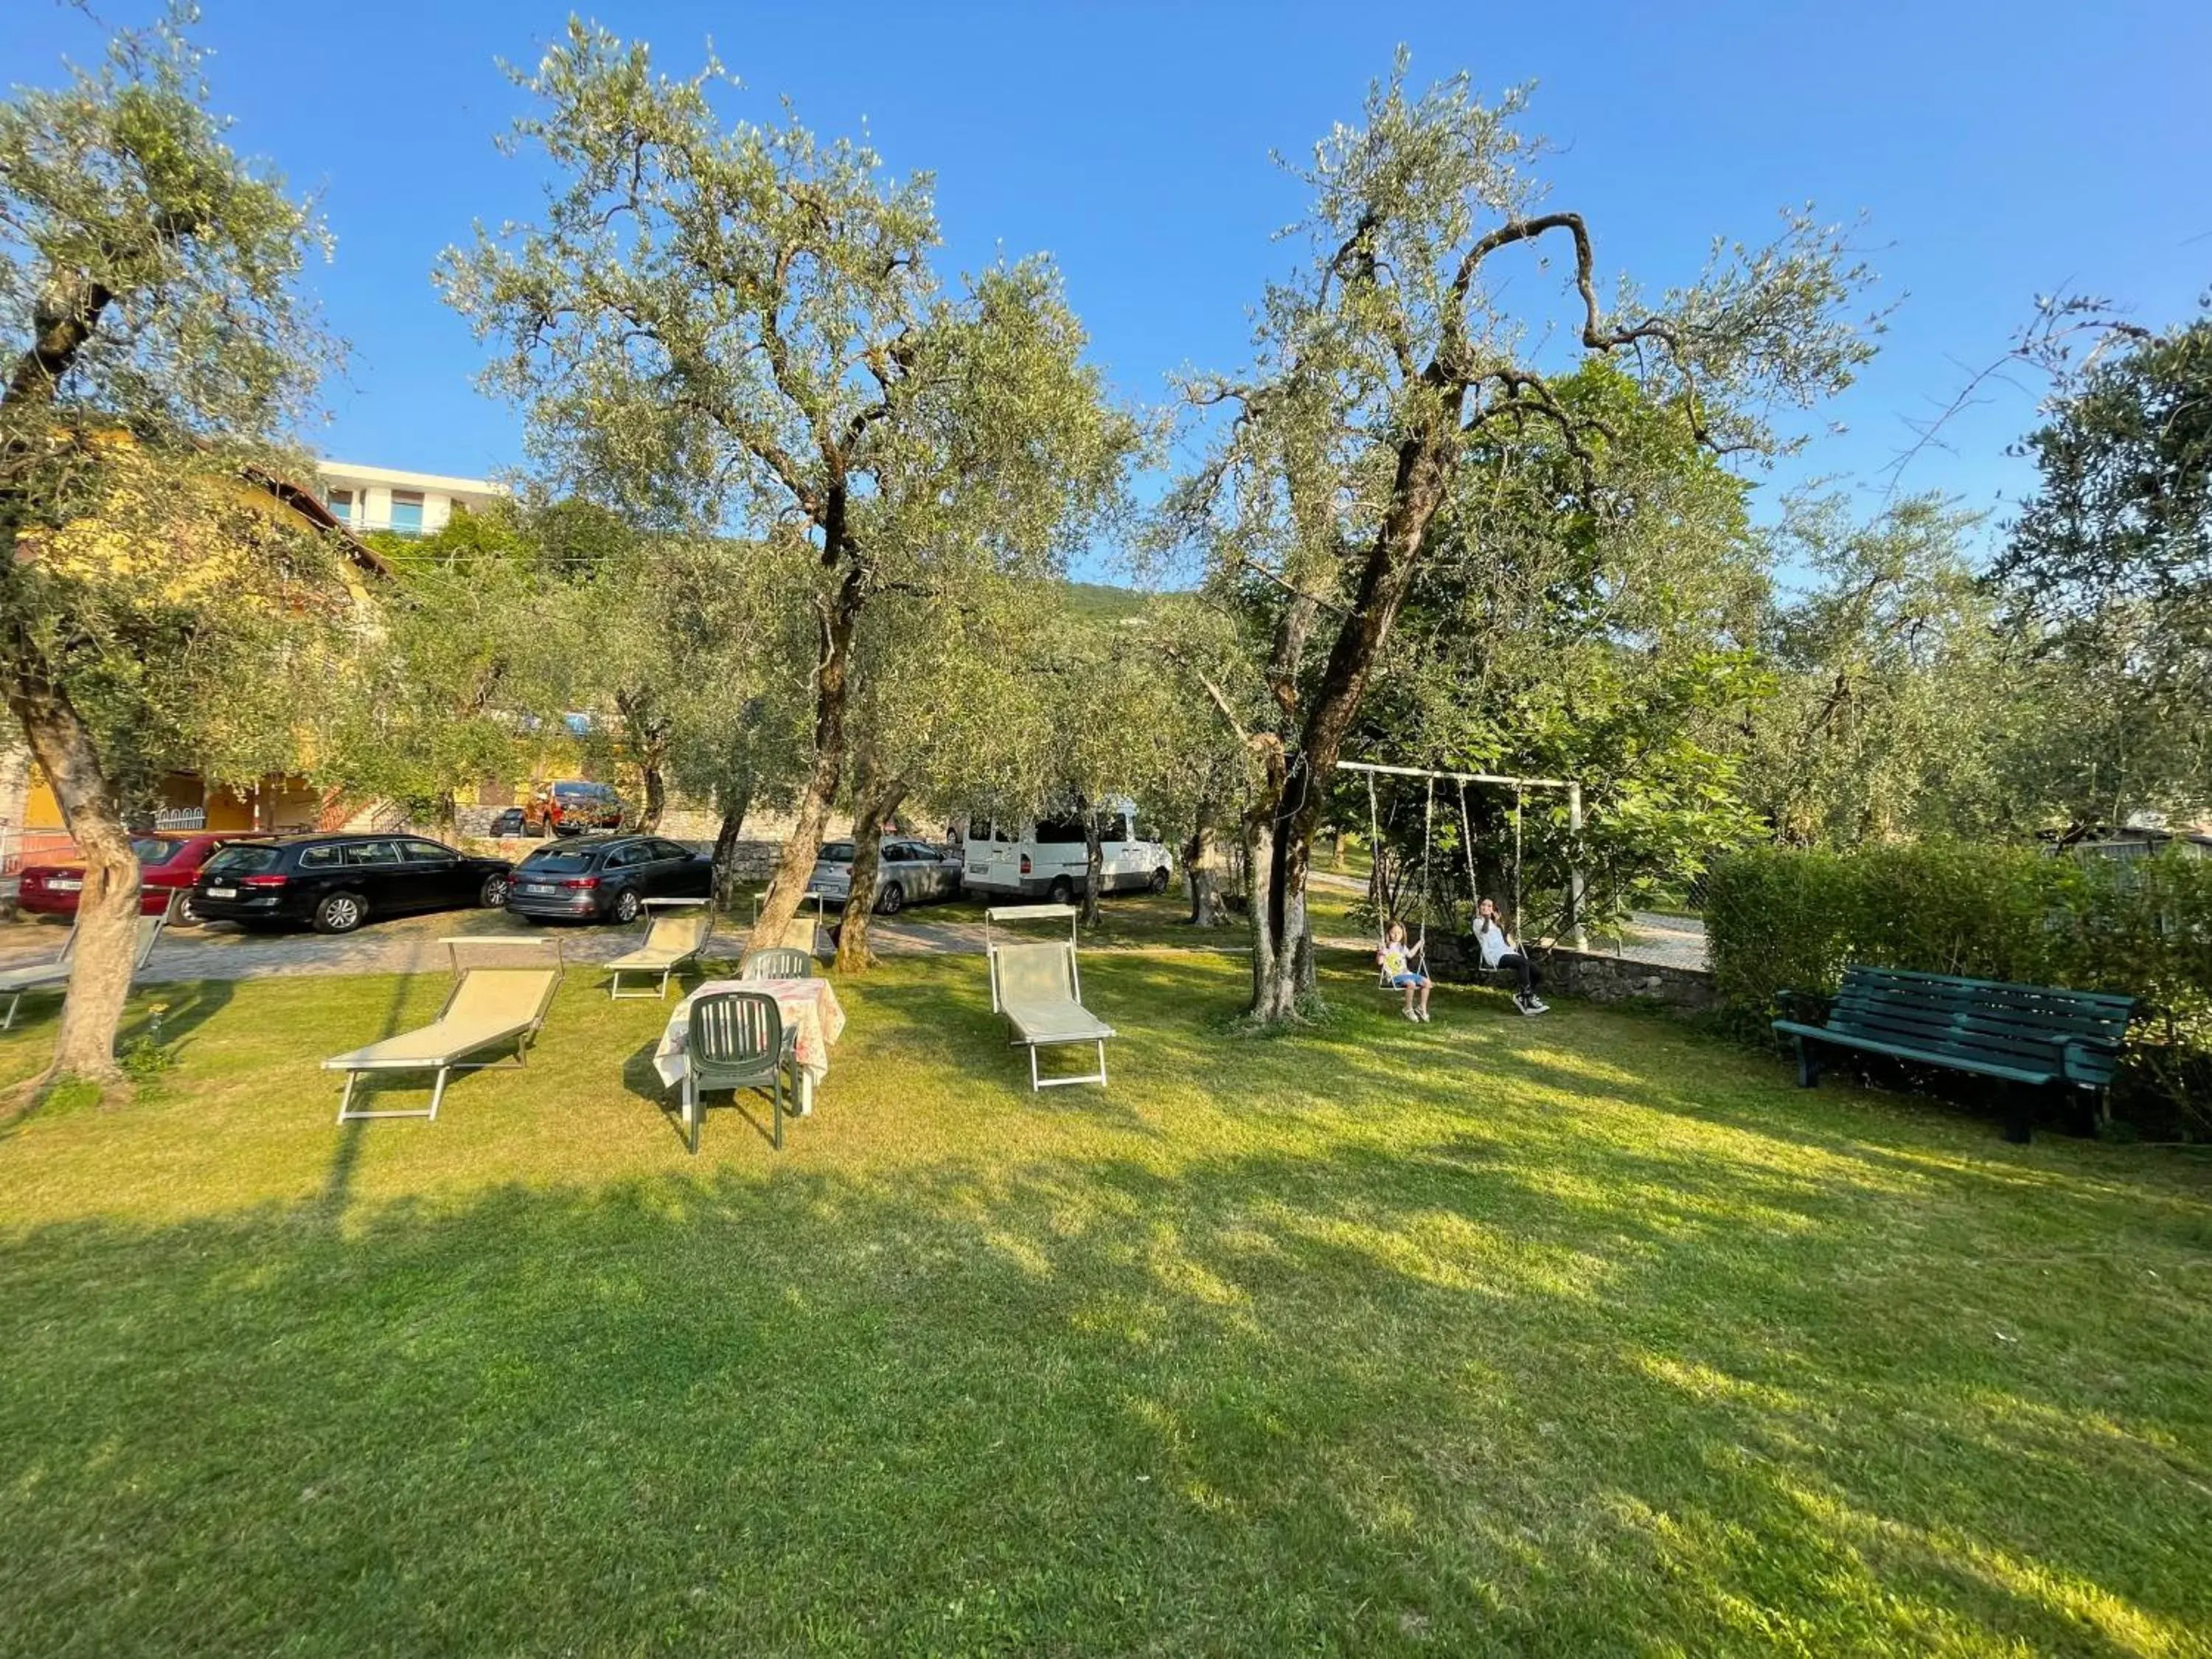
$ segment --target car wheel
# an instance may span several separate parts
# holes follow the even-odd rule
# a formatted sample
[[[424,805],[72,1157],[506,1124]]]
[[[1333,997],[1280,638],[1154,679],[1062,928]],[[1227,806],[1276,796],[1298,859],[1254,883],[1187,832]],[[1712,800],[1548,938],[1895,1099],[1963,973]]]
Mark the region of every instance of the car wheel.
[[[1165,867],[1154,869],[1149,881],[1149,890],[1155,895],[1166,893],[1170,884],[1170,872]]]
[[[326,934],[342,934],[350,933],[361,926],[367,915],[365,903],[358,895],[340,892],[326,895],[315,905],[312,924],[316,932]]]
[[[904,908],[905,897],[902,885],[896,881],[887,884],[879,896],[877,907],[879,913],[887,915],[898,915]]]
[[[1073,886],[1066,877],[1060,877],[1054,879],[1048,886],[1047,896],[1049,902],[1059,904],[1066,904],[1073,901]]]
[[[636,890],[626,889],[616,897],[611,911],[611,919],[621,924],[629,924],[635,920],[641,909],[641,901]]]
[[[179,899],[175,903],[170,924],[176,927],[196,927],[200,925],[203,920],[192,905],[188,895]]]
[[[479,892],[479,905],[486,908],[500,908],[505,906],[510,890],[510,882],[505,875],[495,874],[486,878]]]

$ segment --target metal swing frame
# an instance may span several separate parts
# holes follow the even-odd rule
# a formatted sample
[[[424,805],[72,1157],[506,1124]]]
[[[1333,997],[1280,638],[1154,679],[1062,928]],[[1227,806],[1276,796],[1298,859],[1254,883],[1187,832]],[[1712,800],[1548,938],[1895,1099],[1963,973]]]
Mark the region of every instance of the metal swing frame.
[[[1428,788],[1424,816],[1424,857],[1419,902],[1421,911],[1420,946],[1425,947],[1435,785],[1449,781],[1456,787],[1462,825],[1462,846],[1468,862],[1471,895],[1474,886],[1471,824],[1467,808],[1467,787],[1469,784],[1510,787],[1514,791],[1513,920],[1516,935],[1521,927],[1524,796],[1531,789],[1553,789],[1565,793],[1570,836],[1577,845],[1583,825],[1582,784],[1577,780],[1461,772],[1358,761],[1339,761],[1336,769],[1366,775],[1374,843],[1370,848],[1370,860],[1381,844],[1377,777],[1386,775],[1422,779]],[[1574,950],[1588,949],[1584,917],[1585,876],[1578,864],[1569,872],[1567,938]]]

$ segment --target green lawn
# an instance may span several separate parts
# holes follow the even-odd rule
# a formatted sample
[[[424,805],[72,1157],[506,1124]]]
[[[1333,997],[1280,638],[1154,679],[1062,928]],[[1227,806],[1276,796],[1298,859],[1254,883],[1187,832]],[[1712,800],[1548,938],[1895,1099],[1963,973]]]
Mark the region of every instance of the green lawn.
[[[2212,1172],[2178,1154],[2050,1138],[2011,1148],[1985,1122],[1842,1088],[1797,1092],[1781,1066],[1642,1018],[1574,1007],[1523,1021],[1497,993],[1443,991],[1433,1026],[1408,1026],[1346,971],[1328,1026],[1272,1042],[1228,1036],[1243,967],[1220,956],[1097,956],[1085,988],[1121,1030],[1111,1089],[1029,1093],[969,958],[901,959],[844,995],[852,1020],[819,1111],[774,1156],[752,1121],[718,1109],[693,1160],[642,1082],[661,1007],[605,1000],[586,972],[562,995],[532,1067],[456,1082],[440,1121],[333,1126],[337,1088],[310,1061],[432,1011],[438,981],[298,980],[165,989],[181,1063],[135,1104],[49,1109],[0,1140],[0,1645],[8,1655],[865,1653],[2207,1654],[2212,1644]],[[52,1025],[0,1037],[0,1073],[27,1071]]]

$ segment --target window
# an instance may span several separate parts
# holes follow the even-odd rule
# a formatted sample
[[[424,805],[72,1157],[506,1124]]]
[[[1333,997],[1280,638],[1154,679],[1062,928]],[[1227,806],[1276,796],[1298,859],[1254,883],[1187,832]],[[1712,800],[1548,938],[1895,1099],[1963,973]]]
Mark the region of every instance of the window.
[[[848,841],[826,843],[821,847],[818,855],[818,861],[835,864],[851,864],[854,856],[854,845]]]
[[[133,839],[131,844],[133,852],[142,866],[150,867],[161,866],[172,860],[183,848],[183,842],[159,838],[141,836]]]
[[[398,846],[384,841],[348,844],[344,849],[346,865],[350,867],[389,866],[403,862]]]
[[[592,869],[597,858],[596,852],[564,849],[544,849],[529,854],[523,862],[522,872],[526,875],[577,874]]]
[[[343,523],[349,525],[353,520],[355,507],[355,494],[351,489],[334,489],[326,492],[325,504],[334,517]]]
[[[404,857],[410,862],[449,862],[455,855],[452,850],[439,844],[420,840],[410,840],[400,843]]]
[[[647,860],[648,855],[647,849],[642,844],[630,843],[615,848],[607,855],[607,867],[611,869],[624,869],[632,867]]]
[[[1036,827],[1035,841],[1042,845],[1066,844],[1084,844],[1086,841],[1085,827],[1079,820],[1041,821]]]
[[[343,848],[334,845],[326,845],[304,848],[299,858],[299,866],[302,871],[336,868],[341,864]]]
[[[393,532],[404,534],[420,534],[423,527],[423,495],[419,492],[393,490],[391,496],[390,527]]]
[[[234,843],[218,851],[203,868],[206,874],[223,873],[234,875],[270,869],[280,860],[281,848],[264,843]]]
[[[689,849],[678,844],[663,840],[651,842],[655,857],[666,860],[675,860],[688,859],[690,855]]]

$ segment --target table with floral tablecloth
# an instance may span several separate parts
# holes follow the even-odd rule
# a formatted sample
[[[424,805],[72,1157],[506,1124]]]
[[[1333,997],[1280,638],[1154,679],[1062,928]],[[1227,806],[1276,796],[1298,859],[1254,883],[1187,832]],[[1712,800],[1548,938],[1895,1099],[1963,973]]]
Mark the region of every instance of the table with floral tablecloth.
[[[666,1086],[678,1085],[687,1071],[684,1053],[691,1005],[699,997],[737,991],[766,994],[775,998],[786,1030],[796,1031],[796,1059],[799,1070],[796,1111],[802,1115],[811,1109],[813,1093],[829,1073],[829,1048],[840,1038],[846,1020],[834,988],[826,979],[717,980],[702,982],[676,1006],[653,1058],[656,1072]]]

